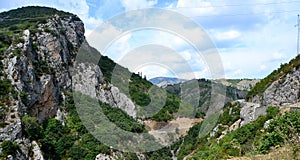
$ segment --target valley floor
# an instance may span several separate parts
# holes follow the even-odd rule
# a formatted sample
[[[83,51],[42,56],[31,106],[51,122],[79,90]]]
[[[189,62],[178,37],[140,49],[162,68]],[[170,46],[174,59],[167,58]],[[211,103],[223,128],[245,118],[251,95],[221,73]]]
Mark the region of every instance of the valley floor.
[[[164,145],[168,145],[169,144],[174,140],[178,139],[179,137],[184,136],[188,133],[186,132],[197,123],[201,122],[204,119],[200,118],[187,118],[181,117],[183,118],[179,118],[166,122],[159,122],[151,120],[144,121],[144,124],[151,135],[152,135],[157,139]],[[169,133],[173,133],[174,134],[173,138],[172,136],[171,138]]]

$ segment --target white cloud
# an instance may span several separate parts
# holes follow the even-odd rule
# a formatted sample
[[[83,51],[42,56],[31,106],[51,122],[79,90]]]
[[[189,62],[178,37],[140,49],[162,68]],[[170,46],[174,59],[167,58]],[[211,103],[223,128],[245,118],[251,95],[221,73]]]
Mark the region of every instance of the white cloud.
[[[113,58],[117,62],[119,62],[123,56],[127,54],[132,48],[128,42],[132,35],[133,34],[129,33],[121,37],[107,49],[105,54],[110,56],[109,57]]]
[[[99,18],[91,17],[82,17],[82,19],[86,27],[86,28],[91,29],[97,29],[95,28],[102,24],[103,20]]]
[[[68,8],[68,11],[74,13],[78,14],[79,15],[84,17],[88,17],[89,6],[88,5],[85,0],[58,0],[58,3],[60,3],[60,6],[64,8]]]
[[[230,31],[220,32],[215,32],[214,35],[217,40],[231,40],[239,38],[241,35],[241,33],[235,30],[228,30]]]
[[[200,0],[178,0],[177,6],[176,7],[176,11],[177,11],[189,17],[200,16],[210,15],[214,15],[218,13],[217,12],[214,7],[213,7],[211,2]]]
[[[177,7],[196,7],[203,8],[207,8],[211,7],[211,3],[206,1],[200,0],[178,0]]]
[[[0,13],[8,10],[9,9],[4,8],[0,8]]]
[[[260,71],[262,71],[266,69],[266,66],[262,64],[260,67]]]
[[[277,53],[273,53],[273,59],[278,60],[278,59],[282,59],[283,58],[283,54],[279,52],[275,52]]]
[[[272,71],[280,66],[280,63],[284,63],[287,62],[296,55],[296,37],[297,31],[293,26],[295,22],[296,16],[293,18],[294,12],[274,14],[275,11],[293,10],[294,7],[287,5],[277,5],[271,6],[267,5],[255,6],[248,6],[248,11],[254,11],[252,12],[259,15],[260,21],[251,20],[254,24],[242,26],[244,28],[238,29],[240,23],[234,22],[225,28],[219,26],[209,29],[211,35],[215,38],[217,46],[223,47],[219,51],[222,57],[227,79],[228,78],[262,78],[268,75]],[[232,17],[234,19],[240,19],[254,16],[251,15],[247,15]],[[233,9],[232,13],[238,11]],[[253,3],[263,3],[261,2],[250,2]],[[236,71],[241,70],[241,73]],[[269,1],[265,3],[271,3]],[[228,28],[228,31],[224,30]]]
[[[207,78],[212,78],[211,72],[210,71],[208,67],[205,67],[199,71],[188,72],[180,74],[179,76],[183,78],[184,79],[192,79]]]
[[[234,77],[239,76],[242,72],[242,70],[240,69],[238,69],[234,71],[233,72],[230,76],[230,77]]]
[[[89,29],[85,29],[85,36],[87,40],[89,36],[90,38],[90,36],[93,31],[94,30]]]
[[[147,64],[149,65],[145,65],[141,66],[132,72],[139,73],[137,72],[142,72],[143,76],[146,75],[146,78],[149,79],[161,76],[175,77],[177,76],[175,72],[174,74],[174,70],[173,72],[168,66],[159,65],[155,64]]]
[[[156,3],[157,4],[158,1],[156,0],[148,0],[150,1],[144,0],[121,0],[121,2],[126,11],[140,9],[153,7]]]
[[[94,47],[103,54],[108,47],[112,47],[109,45],[113,45],[113,42],[112,42],[116,37],[122,36],[122,32],[112,25],[107,23],[105,23],[101,25],[101,28],[98,28],[90,33],[90,35],[86,38],[90,45]],[[114,41],[116,41],[120,40],[121,37],[118,39]],[[119,54],[117,51],[115,54]],[[124,41],[121,43],[125,43]]]
[[[178,2],[174,2],[169,4],[164,8],[169,9],[171,9],[175,7],[176,7],[177,3]]]
[[[90,29],[92,30],[94,29],[102,23],[102,19],[100,18],[93,17],[89,16],[89,7],[86,1],[87,0],[58,0],[59,4],[58,2],[57,8],[60,8],[66,11],[77,14],[82,20],[84,22],[85,26],[86,29]]]
[[[184,59],[188,61],[191,60],[192,56],[189,50],[185,50],[179,53]]]

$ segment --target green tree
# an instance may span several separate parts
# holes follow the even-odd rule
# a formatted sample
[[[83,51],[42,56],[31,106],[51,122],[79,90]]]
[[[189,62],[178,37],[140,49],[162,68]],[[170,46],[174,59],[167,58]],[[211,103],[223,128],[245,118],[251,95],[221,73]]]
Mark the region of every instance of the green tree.
[[[22,127],[25,134],[29,139],[36,140],[40,138],[41,136],[41,129],[40,125],[37,120],[37,118],[28,116],[29,115],[26,115],[22,117]]]

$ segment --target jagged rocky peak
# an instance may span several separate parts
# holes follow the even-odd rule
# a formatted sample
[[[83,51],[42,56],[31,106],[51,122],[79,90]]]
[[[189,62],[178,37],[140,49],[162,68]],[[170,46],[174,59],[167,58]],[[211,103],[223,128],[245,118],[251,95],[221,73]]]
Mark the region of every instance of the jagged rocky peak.
[[[31,116],[37,117],[40,122],[46,118],[55,116],[64,93],[71,90],[71,76],[70,69],[75,58],[79,48],[85,39],[84,34],[84,26],[82,21],[75,15],[49,8],[41,7],[23,7],[23,8],[1,13],[0,16],[1,20],[0,23],[1,29],[0,38],[3,40],[0,44],[1,72],[0,76],[1,84],[9,89],[9,94],[1,95],[1,123],[4,128],[14,126],[14,130],[17,132],[21,130],[20,115],[27,114]],[[0,139],[15,139],[17,135],[10,132],[1,131],[1,135]],[[17,20],[12,20],[13,16],[19,17]],[[15,116],[9,116],[9,112]],[[26,15],[29,17],[24,17]]]

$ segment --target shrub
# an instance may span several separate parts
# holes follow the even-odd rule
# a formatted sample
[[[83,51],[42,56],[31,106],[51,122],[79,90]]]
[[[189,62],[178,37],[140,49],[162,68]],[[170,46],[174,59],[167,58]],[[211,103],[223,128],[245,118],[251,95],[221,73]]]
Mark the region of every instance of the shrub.
[[[41,137],[41,128],[39,124],[38,123],[37,118],[28,116],[29,115],[26,115],[22,117],[22,127],[25,134],[29,139],[36,140]]]
[[[195,118],[204,118],[206,114],[204,113],[206,112],[203,112],[199,110],[198,110],[195,115]]]
[[[267,132],[263,135],[261,139],[261,143],[258,144],[258,148],[260,152],[265,153],[272,147],[286,143],[293,145],[297,145],[299,142],[300,125],[300,112],[298,111],[295,111],[287,113],[285,115],[277,117],[271,122],[266,130]],[[278,111],[273,111],[276,112]]]
[[[8,30],[13,31],[18,30],[18,27],[15,25],[12,26],[8,28],[10,29]]]
[[[130,116],[125,113],[125,112],[118,108],[114,108],[104,103],[100,103],[103,112],[111,122],[115,123],[116,125],[124,130],[132,132],[141,133],[146,131],[145,126],[137,122]]]
[[[258,147],[258,150],[262,153],[267,153],[270,148],[270,147],[282,144],[283,142],[283,138],[277,133],[271,132],[273,133],[264,134],[266,135],[262,136],[261,141]]]
[[[266,118],[267,116],[267,120],[268,119],[274,118],[277,114],[278,116],[278,114],[280,111],[279,107],[275,107],[269,106],[266,111],[267,113]]]
[[[7,156],[10,155],[15,156],[17,152],[19,149],[19,145],[16,143],[9,140],[5,140],[7,141],[3,141],[1,145],[2,151],[3,156]]]
[[[26,92],[22,91],[20,92],[20,96],[22,103],[26,105],[27,103],[27,97]]]

